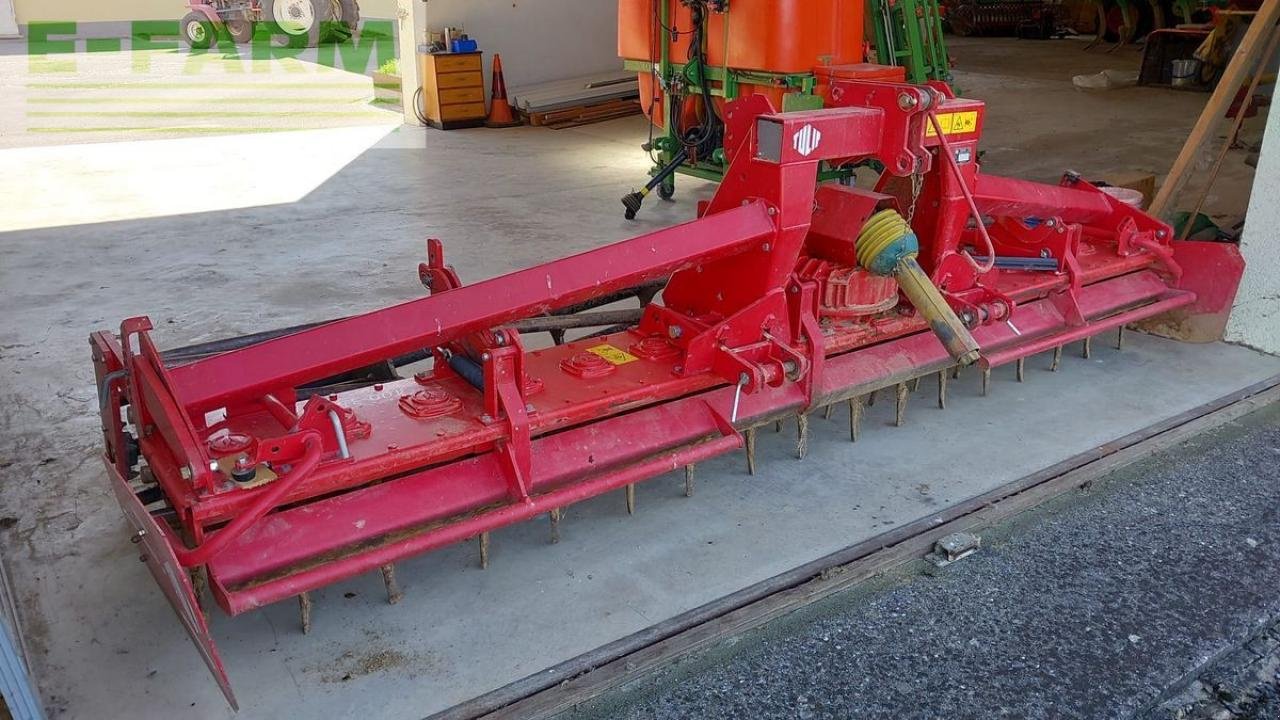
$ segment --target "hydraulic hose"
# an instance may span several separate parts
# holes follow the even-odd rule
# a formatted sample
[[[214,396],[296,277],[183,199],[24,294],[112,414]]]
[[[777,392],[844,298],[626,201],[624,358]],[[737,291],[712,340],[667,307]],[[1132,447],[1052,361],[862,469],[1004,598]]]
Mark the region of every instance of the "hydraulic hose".
[[[247,510],[195,548],[173,548],[180,566],[192,567],[206,564],[225,549],[237,538],[269,512],[279,506],[289,492],[312,474],[320,462],[322,449],[319,433],[312,433],[304,439],[305,452],[302,459],[295,464],[290,471],[266,487]]]
[[[877,275],[894,277],[905,295],[927,321],[950,355],[961,365],[968,365],[978,361],[980,354],[978,344],[918,263],[919,241],[907,222],[895,209],[885,209],[874,214],[864,225],[858,236],[856,250],[859,263],[869,271]]]

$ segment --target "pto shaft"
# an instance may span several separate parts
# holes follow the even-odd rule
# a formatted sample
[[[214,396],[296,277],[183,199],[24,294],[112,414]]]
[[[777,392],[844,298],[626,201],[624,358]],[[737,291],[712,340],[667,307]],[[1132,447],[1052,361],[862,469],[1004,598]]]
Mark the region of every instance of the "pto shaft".
[[[961,365],[969,365],[977,361],[980,353],[976,341],[917,262],[915,255],[909,255],[900,259],[896,265],[894,275],[900,287],[916,309],[924,316],[933,331],[953,358]]]
[[[860,264],[874,274],[894,277],[905,295],[922,316],[956,362],[962,365],[972,364],[979,359],[980,351],[975,340],[916,260],[919,250],[918,239],[906,221],[895,209],[884,209],[870,217],[859,234],[856,251]]]

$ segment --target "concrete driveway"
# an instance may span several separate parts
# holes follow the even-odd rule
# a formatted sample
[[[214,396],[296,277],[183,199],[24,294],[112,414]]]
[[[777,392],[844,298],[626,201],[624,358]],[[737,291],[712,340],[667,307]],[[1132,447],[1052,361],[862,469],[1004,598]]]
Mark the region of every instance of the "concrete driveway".
[[[296,202],[403,123],[399,108],[374,105],[372,77],[327,65],[314,48],[296,58],[254,59],[257,50],[193,53],[184,49],[80,52],[72,54],[29,54],[27,40],[0,41],[0,197],[4,198],[0,232],[205,212]]]
[[[193,52],[183,49],[101,51],[30,55],[27,40],[0,40],[0,149],[68,144],[287,131],[356,126],[393,126],[403,124],[399,109],[373,105],[372,77],[325,64],[312,49],[296,57],[261,58],[263,53],[240,46],[231,52]],[[91,48],[90,41],[81,41],[77,47]],[[332,46],[326,52],[338,58]]]

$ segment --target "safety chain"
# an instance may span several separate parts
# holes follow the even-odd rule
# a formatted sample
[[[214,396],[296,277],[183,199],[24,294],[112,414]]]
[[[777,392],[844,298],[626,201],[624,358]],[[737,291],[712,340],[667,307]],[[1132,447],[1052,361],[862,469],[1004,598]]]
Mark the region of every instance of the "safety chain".
[[[906,218],[908,224],[912,224],[918,200],[923,188],[923,177],[921,173],[917,172],[911,175],[912,191],[912,195]]]

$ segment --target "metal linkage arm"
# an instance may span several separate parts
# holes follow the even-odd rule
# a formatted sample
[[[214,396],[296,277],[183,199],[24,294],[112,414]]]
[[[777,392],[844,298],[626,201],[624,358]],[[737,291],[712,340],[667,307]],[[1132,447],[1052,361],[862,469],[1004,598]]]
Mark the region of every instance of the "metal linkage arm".
[[[421,348],[437,346],[458,337],[582,302],[593,297],[638,285],[704,263],[736,254],[775,235],[775,226],[762,201],[556,261],[370,313],[338,321],[171,369],[172,391],[189,412],[209,411],[235,400],[258,398],[275,388],[298,385],[365,366]]]

